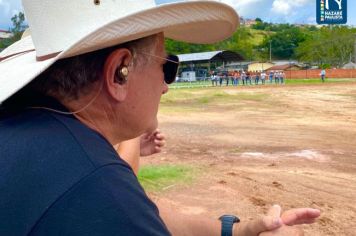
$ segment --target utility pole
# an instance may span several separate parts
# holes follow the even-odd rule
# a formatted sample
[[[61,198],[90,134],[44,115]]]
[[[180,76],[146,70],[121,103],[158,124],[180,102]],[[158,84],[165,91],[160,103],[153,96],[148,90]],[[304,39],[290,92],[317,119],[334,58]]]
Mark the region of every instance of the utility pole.
[[[270,53],[270,62],[272,62],[272,41],[269,41],[270,45],[269,51]]]
[[[356,34],[354,34],[355,38],[354,47],[354,63],[356,63]]]

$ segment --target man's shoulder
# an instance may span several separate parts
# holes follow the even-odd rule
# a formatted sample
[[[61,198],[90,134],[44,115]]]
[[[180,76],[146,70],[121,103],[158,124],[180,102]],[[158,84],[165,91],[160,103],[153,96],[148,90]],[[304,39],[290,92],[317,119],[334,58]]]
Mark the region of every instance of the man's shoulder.
[[[34,235],[41,235],[56,234],[59,232],[64,235],[169,235],[168,231],[160,217],[158,210],[154,203],[148,198],[133,173],[118,166],[112,165],[108,165],[97,169],[84,178],[63,195],[59,200],[55,202],[37,224],[33,231]]]
[[[57,163],[58,162],[69,165],[73,168],[82,168],[86,166],[94,169],[107,164],[120,164],[130,169],[126,162],[121,159],[111,144],[99,133],[91,129],[71,115],[65,115],[38,109],[30,109],[19,113],[10,117],[0,119],[0,152],[3,157],[12,157],[12,161],[19,161],[34,162],[39,166],[42,162],[37,163],[36,160],[44,160],[43,162]],[[50,164],[47,169],[52,166]]]
[[[78,120],[73,115],[64,115],[41,110],[30,110],[9,119],[0,122],[1,135],[0,140],[4,146],[15,145],[17,150],[36,152],[36,155],[69,156],[75,156],[77,159],[81,157],[95,167],[118,162],[125,165],[119,158],[116,152],[112,146],[102,135],[86,126]]]
[[[110,146],[100,135],[84,127],[75,119],[68,117],[62,119],[48,112],[34,111],[28,111],[0,121],[0,164],[1,168],[0,175],[0,188],[7,193],[0,196],[0,217],[7,228],[12,235],[25,235],[51,205],[55,203],[60,197],[87,177],[106,166],[114,165],[122,172],[130,175],[131,169],[124,162],[119,159]],[[27,216],[24,219],[18,216]],[[101,155],[97,154],[101,151]],[[6,205],[1,204],[6,202]]]

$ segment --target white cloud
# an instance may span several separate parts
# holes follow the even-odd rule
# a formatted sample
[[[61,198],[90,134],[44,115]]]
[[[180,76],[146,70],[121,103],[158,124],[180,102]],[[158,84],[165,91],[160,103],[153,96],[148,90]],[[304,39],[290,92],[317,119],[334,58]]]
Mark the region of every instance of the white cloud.
[[[292,7],[291,4],[282,0],[275,0],[273,3],[272,7],[272,11],[276,13],[282,14],[286,15],[289,14],[290,11]]]
[[[252,7],[254,6],[252,5],[258,3],[256,2],[261,2],[264,0],[221,0],[220,2],[226,3],[227,4],[231,6],[237,10],[240,11],[248,10]]]
[[[233,7],[238,13],[241,16],[249,18],[253,18],[258,17],[261,12],[265,11],[265,8],[260,6],[263,5],[267,5],[270,0],[221,0],[219,1],[227,4]]]
[[[19,0],[0,0],[0,16],[1,14],[0,21],[0,29],[4,29],[7,30],[12,25],[11,18],[14,14],[18,14],[18,12],[23,11],[22,8],[21,1]]]
[[[296,8],[302,7],[306,5],[312,1],[308,0],[274,0],[272,4],[272,8],[271,11],[278,14],[284,15],[288,15]]]

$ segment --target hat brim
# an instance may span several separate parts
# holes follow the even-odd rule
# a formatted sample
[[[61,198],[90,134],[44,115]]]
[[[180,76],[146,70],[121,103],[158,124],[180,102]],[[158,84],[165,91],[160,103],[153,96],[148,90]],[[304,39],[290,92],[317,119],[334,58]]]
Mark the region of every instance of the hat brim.
[[[145,10],[116,20],[109,23],[88,34],[54,57],[43,61],[37,61],[35,52],[24,53],[10,58],[0,62],[0,103],[19,90],[44,71],[56,61],[60,59],[86,53],[130,41],[157,33],[163,32],[165,37],[185,42],[206,44],[213,43],[223,40],[231,36],[238,26],[239,22],[239,18],[235,10],[223,3],[208,1],[191,1],[160,5],[154,8]],[[11,46],[1,54],[8,53],[8,51],[21,51],[21,47],[27,50],[31,47],[29,43],[30,37],[25,37],[18,42]]]

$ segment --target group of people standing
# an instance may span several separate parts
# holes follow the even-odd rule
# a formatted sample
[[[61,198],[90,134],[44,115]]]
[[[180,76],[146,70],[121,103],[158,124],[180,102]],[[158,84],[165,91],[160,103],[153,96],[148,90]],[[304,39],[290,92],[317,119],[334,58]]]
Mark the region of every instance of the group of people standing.
[[[251,71],[253,72],[241,70],[243,71],[223,72],[212,72],[211,75],[212,86],[222,86],[223,82],[225,81],[226,86],[229,86],[231,80],[231,85],[236,86],[241,84],[242,85],[251,85],[254,83],[256,85],[260,83],[264,85],[266,82],[267,79],[271,85],[274,81],[275,84],[284,84],[285,82],[285,75],[284,71],[269,71],[268,74],[264,71],[260,72],[255,71]]]

